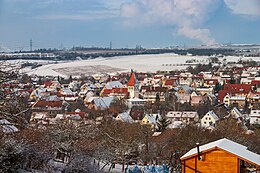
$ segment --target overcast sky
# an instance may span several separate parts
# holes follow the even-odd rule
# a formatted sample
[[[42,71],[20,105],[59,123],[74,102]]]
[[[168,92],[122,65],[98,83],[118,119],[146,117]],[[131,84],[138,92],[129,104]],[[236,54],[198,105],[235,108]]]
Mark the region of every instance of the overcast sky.
[[[260,43],[260,0],[0,0],[0,51],[7,49],[16,50],[28,50],[31,38],[33,41],[33,49],[44,48],[70,48],[74,46],[82,46],[89,47],[93,46],[104,47],[109,47],[110,40],[114,47],[134,47],[138,44],[144,47],[156,47],[193,45],[223,43]]]

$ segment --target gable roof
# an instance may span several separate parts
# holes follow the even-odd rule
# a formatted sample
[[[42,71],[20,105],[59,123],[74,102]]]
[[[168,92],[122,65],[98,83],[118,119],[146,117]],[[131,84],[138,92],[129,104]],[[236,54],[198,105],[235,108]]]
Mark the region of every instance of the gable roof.
[[[211,149],[218,148],[228,152],[237,156],[248,162],[256,165],[260,165],[260,155],[259,155],[248,150],[247,151],[247,147],[237,143],[225,138],[218,140],[204,145],[200,146],[200,152],[206,151]],[[197,147],[196,147],[192,149],[180,158],[182,160],[192,157],[197,155]]]
[[[126,112],[125,112],[118,114],[117,118],[118,117],[120,117],[123,122],[129,123],[133,123],[134,122],[133,118]]]
[[[122,83],[118,81],[110,81],[112,82],[108,82],[105,87],[106,89],[119,88],[123,88],[124,87]]]
[[[219,118],[215,113],[215,112],[211,110],[211,111],[208,112],[205,116],[208,114],[212,116],[215,120],[215,121],[219,120]]]
[[[115,98],[116,97],[104,97],[102,98],[94,98],[93,100],[95,105],[100,109],[107,109],[109,108],[111,103],[112,103]]]

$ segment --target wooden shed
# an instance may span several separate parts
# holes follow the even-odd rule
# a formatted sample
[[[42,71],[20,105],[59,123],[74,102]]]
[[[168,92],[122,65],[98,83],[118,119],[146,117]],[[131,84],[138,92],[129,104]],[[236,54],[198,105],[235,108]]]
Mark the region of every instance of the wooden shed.
[[[244,146],[230,140],[225,138],[200,146],[194,148],[181,157],[182,169],[182,173],[246,173],[250,166],[254,173],[260,173],[260,155],[257,154],[250,151]]]

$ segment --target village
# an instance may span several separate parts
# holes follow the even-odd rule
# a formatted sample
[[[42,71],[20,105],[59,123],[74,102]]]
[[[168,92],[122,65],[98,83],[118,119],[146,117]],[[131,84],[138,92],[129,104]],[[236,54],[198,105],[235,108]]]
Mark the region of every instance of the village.
[[[194,164],[190,157],[200,153],[196,148],[196,143],[206,144],[210,142],[237,157],[235,163],[225,166],[236,172],[241,170],[241,165],[247,170],[259,172],[260,156],[254,153],[260,153],[259,143],[260,119],[260,67],[258,62],[252,61],[242,61],[231,63],[224,63],[218,62],[218,65],[212,65],[215,60],[206,64],[198,64],[194,66],[189,66],[186,70],[166,71],[159,71],[155,73],[141,72],[131,69],[127,72],[123,72],[112,75],[106,74],[86,75],[80,78],[71,76],[67,78],[56,76],[43,76],[20,74],[7,80],[6,75],[1,81],[1,95],[5,98],[1,103],[1,136],[22,136],[35,144],[43,132],[50,130],[53,132],[59,128],[66,130],[65,134],[71,134],[75,129],[78,137],[67,136],[60,140],[52,150],[52,160],[65,164],[71,163],[73,146],[92,152],[88,155],[95,160],[94,165],[98,163],[98,169],[114,172],[112,167],[118,164],[122,165],[122,171],[131,170],[129,165],[158,165],[167,164],[173,171],[192,172],[204,172],[197,165],[197,161],[205,159],[204,150],[211,151],[211,145],[202,146],[202,156],[195,159],[196,167],[190,166]],[[236,153],[231,145],[244,149],[245,153]],[[23,120],[11,119],[12,114],[14,116],[23,115]],[[36,164],[30,163],[28,168],[32,170],[37,168]],[[247,150],[235,141],[247,146],[254,152]],[[190,153],[184,154],[195,146],[195,150]],[[61,133],[56,132],[54,139],[58,138]],[[101,151],[98,143],[103,143]],[[87,131],[79,132],[82,128]],[[213,165],[211,172],[216,169]],[[83,135],[81,142],[79,135]],[[223,158],[227,157],[224,151]],[[109,165],[109,170],[104,168]],[[99,132],[95,134],[97,128]]]

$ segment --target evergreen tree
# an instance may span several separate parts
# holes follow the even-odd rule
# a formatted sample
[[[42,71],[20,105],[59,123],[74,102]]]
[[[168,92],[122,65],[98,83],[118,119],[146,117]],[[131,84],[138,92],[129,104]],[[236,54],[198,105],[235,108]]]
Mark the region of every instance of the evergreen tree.
[[[169,126],[170,122],[167,118],[166,120],[166,117],[162,116],[162,118],[157,121],[157,131],[161,132],[165,130],[167,130],[165,129]]]

